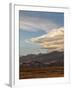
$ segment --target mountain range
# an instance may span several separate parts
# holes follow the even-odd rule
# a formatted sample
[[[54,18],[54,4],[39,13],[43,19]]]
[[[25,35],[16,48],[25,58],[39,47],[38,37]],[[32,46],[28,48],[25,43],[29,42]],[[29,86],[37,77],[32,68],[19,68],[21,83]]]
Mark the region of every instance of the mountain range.
[[[62,52],[54,51],[54,52],[43,54],[41,53],[37,55],[33,54],[28,55],[24,56],[21,56],[19,59],[20,67],[25,67],[23,68],[27,67],[31,68],[42,67],[55,66],[64,66],[64,52]]]

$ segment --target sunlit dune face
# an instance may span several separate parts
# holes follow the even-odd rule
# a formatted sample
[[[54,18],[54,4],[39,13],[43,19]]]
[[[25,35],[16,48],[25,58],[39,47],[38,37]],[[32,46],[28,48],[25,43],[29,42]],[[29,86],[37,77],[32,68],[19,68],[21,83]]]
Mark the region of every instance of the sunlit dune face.
[[[32,43],[37,43],[43,47],[44,48],[46,48],[51,51],[56,51],[54,50],[63,51],[64,49],[64,28],[62,27],[63,28],[59,28],[55,30],[53,30],[50,32],[44,35],[39,37],[33,38],[30,40]]]

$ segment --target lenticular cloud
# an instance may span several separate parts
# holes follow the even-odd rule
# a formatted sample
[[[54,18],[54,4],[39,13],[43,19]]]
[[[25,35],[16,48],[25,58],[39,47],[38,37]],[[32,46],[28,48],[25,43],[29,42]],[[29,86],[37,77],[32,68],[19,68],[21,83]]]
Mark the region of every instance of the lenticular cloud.
[[[63,27],[56,29],[52,30],[48,33],[39,37],[32,38],[29,40],[33,43],[36,43],[42,46],[42,48],[46,48],[50,51],[56,51],[54,50],[59,51],[63,51],[64,49],[64,28]]]

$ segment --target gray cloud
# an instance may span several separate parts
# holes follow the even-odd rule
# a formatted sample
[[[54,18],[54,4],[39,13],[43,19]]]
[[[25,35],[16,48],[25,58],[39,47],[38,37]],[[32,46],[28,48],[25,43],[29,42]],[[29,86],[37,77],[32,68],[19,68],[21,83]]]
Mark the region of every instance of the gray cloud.
[[[37,17],[38,18],[34,17],[36,18],[25,16],[24,17],[20,17],[20,29],[26,30],[30,31],[39,30],[39,29],[44,31],[47,32],[48,32],[54,28],[58,28],[59,26],[55,23],[49,20],[43,19],[41,17],[41,19]],[[36,29],[35,30],[35,28],[36,28]]]

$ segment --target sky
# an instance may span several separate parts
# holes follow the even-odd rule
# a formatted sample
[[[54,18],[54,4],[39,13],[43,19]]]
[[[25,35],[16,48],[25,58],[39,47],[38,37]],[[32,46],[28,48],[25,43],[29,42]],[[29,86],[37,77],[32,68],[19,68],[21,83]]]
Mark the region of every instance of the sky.
[[[46,12],[42,11],[44,12],[38,11],[28,11],[20,10],[19,13],[19,43],[20,41],[19,46],[19,50],[20,56],[31,54],[47,53],[51,51],[62,51],[64,47],[64,13],[54,12]]]

